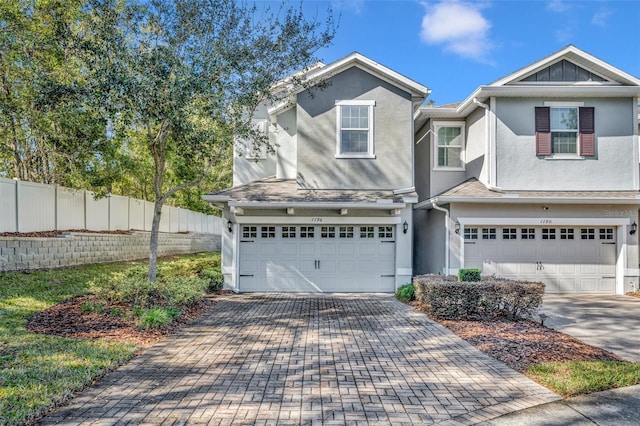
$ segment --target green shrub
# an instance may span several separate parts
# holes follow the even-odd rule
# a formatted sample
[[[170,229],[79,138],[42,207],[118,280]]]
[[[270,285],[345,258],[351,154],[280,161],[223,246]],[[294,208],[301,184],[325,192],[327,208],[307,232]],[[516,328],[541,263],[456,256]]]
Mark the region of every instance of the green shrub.
[[[97,304],[90,302],[85,302],[80,306],[80,311],[84,313],[88,312],[95,313],[99,313],[103,312],[104,308],[105,307],[101,304]]]
[[[219,269],[210,268],[200,271],[200,277],[208,282],[206,291],[210,292],[214,292],[222,289],[224,282],[224,277],[222,273]]]
[[[169,309],[157,307],[154,307],[143,312],[139,317],[139,326],[145,330],[154,329],[159,329],[165,327],[171,323],[173,319],[180,315],[180,311],[176,309]]]
[[[410,302],[414,300],[415,300],[415,287],[413,284],[409,283],[402,286],[396,291],[396,296],[400,301],[405,302]]]
[[[157,281],[157,287],[154,292],[158,298],[157,302],[165,306],[174,307],[178,307],[187,306],[201,300],[208,286],[208,281],[202,278],[196,277],[189,277],[175,276],[177,277],[167,278]]]
[[[479,269],[475,268],[464,268],[459,270],[458,275],[458,282],[477,282],[481,281],[481,273]]]
[[[493,278],[488,278],[479,282],[459,282],[453,277],[447,277],[436,275],[425,275],[414,278],[416,299],[421,302],[430,313],[439,318],[452,319],[493,319],[501,316],[516,319],[530,317],[537,311],[541,303],[545,285],[541,283],[522,282]]]

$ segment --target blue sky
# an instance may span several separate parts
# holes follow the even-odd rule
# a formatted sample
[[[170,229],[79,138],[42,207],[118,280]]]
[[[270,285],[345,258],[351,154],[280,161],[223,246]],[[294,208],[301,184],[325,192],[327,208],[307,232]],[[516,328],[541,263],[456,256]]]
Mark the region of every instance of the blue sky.
[[[354,0],[332,0],[331,4],[335,12],[340,13],[340,24],[333,45],[319,52],[319,56],[326,64],[356,51],[432,89],[431,98],[438,105],[461,101],[480,85],[487,84],[571,44],[635,76],[640,78],[640,0],[611,1],[597,0],[582,1],[554,0],[521,1],[515,0],[469,1]],[[324,10],[329,3],[320,1],[304,6],[313,9]]]

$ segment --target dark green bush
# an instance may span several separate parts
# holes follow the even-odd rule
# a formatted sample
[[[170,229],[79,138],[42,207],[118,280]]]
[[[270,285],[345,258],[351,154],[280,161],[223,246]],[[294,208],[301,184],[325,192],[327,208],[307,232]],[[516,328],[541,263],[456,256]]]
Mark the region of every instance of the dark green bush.
[[[464,268],[459,270],[458,275],[458,282],[477,282],[481,281],[481,273],[479,269],[475,268]]]
[[[447,319],[494,319],[498,317],[506,317],[512,319],[531,317],[538,309],[542,301],[542,296],[544,292],[544,284],[540,283],[522,282],[493,278],[487,278],[479,282],[458,282],[455,277],[447,277],[436,275],[425,275],[414,278],[416,299],[423,304],[430,313],[437,317]]]
[[[157,307],[145,311],[140,314],[138,319],[139,327],[146,330],[153,329],[159,329],[165,327],[171,323],[173,319],[180,315],[180,311],[176,309],[169,309]]]
[[[222,273],[219,268],[210,268],[200,271],[200,277],[208,282],[207,289],[208,292],[213,292],[221,290],[223,287],[224,281],[224,277]]]
[[[396,296],[400,301],[405,302],[410,302],[414,300],[415,300],[415,288],[413,284],[409,283],[402,286],[396,291]]]

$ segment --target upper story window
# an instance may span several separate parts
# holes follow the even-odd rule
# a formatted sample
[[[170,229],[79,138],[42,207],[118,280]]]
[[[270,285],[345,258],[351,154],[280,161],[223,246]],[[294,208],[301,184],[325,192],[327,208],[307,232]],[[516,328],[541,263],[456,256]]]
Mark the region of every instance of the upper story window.
[[[596,153],[595,146],[595,111],[593,107],[585,107],[580,103],[546,102],[544,107],[535,107],[536,156],[564,158],[571,157],[581,158],[586,157],[594,157]]]
[[[458,122],[437,122],[434,124],[435,144],[435,168],[445,170],[464,170],[464,141],[465,127],[464,123]]]
[[[551,119],[551,146],[552,154],[578,154],[578,107],[570,107],[552,108],[550,109]]]
[[[374,120],[374,111],[375,101],[361,100],[352,100],[350,101],[336,101],[337,111],[337,135],[336,158],[374,158]]]

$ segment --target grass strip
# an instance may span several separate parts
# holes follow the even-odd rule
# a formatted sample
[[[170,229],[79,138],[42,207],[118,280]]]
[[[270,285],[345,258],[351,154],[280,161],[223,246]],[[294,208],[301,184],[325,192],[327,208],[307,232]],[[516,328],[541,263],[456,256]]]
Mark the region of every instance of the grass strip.
[[[596,392],[609,389],[634,385],[640,383],[640,363],[612,361],[569,361],[565,362],[542,363],[530,367],[527,372],[528,376],[564,397],[569,397]]]

